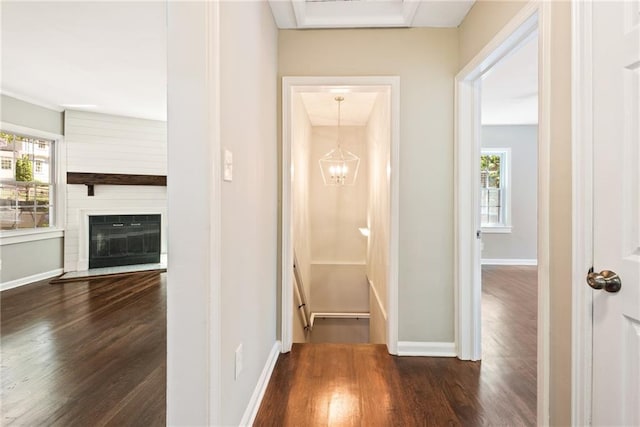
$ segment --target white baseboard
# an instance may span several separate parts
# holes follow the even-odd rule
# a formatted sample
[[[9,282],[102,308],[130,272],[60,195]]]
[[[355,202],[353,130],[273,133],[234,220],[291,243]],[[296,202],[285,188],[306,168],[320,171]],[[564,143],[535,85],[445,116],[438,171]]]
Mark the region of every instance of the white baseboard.
[[[454,342],[418,342],[400,341],[398,344],[398,356],[420,356],[443,357],[456,357],[457,355]]]
[[[370,318],[370,313],[366,312],[313,312],[310,316],[310,326],[313,327],[316,318],[327,318],[350,319],[366,319]]]
[[[251,426],[255,420],[258,411],[266,390],[278,357],[280,355],[282,346],[281,341],[276,341],[273,346],[251,397],[240,423],[240,426]]]
[[[57,269],[22,278],[2,283],[0,283],[0,291],[2,291],[30,284],[39,281],[47,279],[58,276],[63,274],[63,268]]]
[[[537,259],[482,259],[481,262],[482,265],[495,265],[516,266],[537,266]]]

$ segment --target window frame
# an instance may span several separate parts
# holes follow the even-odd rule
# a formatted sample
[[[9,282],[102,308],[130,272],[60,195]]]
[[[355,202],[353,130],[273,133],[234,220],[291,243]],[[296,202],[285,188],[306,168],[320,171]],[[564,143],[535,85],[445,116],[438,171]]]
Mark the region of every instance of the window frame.
[[[3,131],[36,138],[40,138],[54,141],[54,149],[52,153],[53,160],[50,163],[50,167],[54,167],[53,200],[53,206],[50,213],[53,219],[54,226],[43,228],[31,228],[11,230],[0,230],[0,246],[19,243],[63,237],[66,218],[66,156],[65,141],[62,135],[5,122],[0,122],[0,127]]]
[[[482,220],[480,202],[481,197],[479,195],[478,210],[480,216],[479,221],[483,233],[512,233],[511,214],[511,148],[507,147],[482,147],[480,151],[480,156],[489,155],[497,155],[501,157],[500,164],[500,188],[501,206],[500,206],[502,222],[498,224],[483,224]],[[481,192],[482,188],[481,176],[478,176],[480,183],[479,191]]]

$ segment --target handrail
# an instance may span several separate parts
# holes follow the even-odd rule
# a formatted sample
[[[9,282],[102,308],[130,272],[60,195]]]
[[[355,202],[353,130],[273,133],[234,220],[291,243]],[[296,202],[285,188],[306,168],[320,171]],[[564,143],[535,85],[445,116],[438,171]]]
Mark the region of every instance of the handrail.
[[[309,321],[310,318],[308,310],[307,303],[301,276],[297,268],[297,258],[294,251],[294,263],[293,267],[294,279],[294,289],[299,311],[303,325],[304,330],[310,331],[313,328]]]

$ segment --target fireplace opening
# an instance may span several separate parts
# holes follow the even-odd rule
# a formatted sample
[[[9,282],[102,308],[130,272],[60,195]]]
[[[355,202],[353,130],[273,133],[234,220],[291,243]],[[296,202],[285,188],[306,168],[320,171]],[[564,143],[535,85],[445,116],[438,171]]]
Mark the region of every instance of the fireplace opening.
[[[154,263],[160,263],[161,235],[161,215],[103,215],[89,216],[89,268],[95,268]]]

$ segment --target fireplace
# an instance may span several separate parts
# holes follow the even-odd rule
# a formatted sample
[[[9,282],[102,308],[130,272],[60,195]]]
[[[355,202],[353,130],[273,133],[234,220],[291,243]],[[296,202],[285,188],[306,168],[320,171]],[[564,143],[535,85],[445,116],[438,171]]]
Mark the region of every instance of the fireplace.
[[[89,268],[94,268],[153,263],[160,263],[161,235],[161,215],[90,215],[89,220]]]

